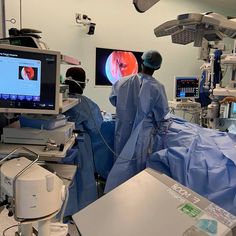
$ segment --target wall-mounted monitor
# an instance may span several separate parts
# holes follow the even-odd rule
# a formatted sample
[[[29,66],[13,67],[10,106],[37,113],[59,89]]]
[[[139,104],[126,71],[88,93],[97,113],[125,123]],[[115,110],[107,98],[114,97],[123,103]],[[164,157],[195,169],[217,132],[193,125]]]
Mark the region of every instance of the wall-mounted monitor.
[[[194,99],[199,98],[199,78],[196,76],[185,77],[175,76],[174,96],[176,98],[174,99],[179,99],[183,100],[188,99]]]
[[[54,51],[44,50],[32,48],[7,45],[2,44],[0,47],[0,112],[12,113],[47,114],[59,114],[59,94],[60,72],[60,53]]]
[[[141,70],[141,65],[142,61],[141,57],[143,53],[142,52],[126,50],[111,49],[103,48],[96,48],[96,62],[95,81],[95,85],[98,86],[110,86],[120,79],[120,78],[129,76],[133,75],[137,73]]]

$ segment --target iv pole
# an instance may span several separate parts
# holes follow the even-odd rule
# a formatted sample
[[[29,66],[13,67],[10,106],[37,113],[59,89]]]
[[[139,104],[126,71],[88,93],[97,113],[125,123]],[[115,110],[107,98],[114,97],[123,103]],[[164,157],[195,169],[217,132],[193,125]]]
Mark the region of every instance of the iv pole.
[[[0,38],[5,38],[6,36],[6,23],[5,8],[5,0],[0,0],[0,27],[1,25],[0,30]]]
[[[6,36],[6,17],[5,10],[6,12],[5,0],[0,0],[0,38],[5,38]],[[20,0],[20,29],[22,29],[22,0]],[[17,23],[16,22],[16,21],[13,17],[11,20],[7,20],[9,21],[13,24]]]

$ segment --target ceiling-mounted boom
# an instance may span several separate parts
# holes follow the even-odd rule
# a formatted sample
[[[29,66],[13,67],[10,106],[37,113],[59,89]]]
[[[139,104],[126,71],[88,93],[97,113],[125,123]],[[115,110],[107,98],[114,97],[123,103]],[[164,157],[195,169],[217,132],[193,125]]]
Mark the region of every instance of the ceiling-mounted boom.
[[[142,13],[146,11],[159,1],[160,0],[133,0],[133,3],[137,11]]]
[[[236,23],[235,19],[229,19],[217,13],[210,12],[208,13],[188,13],[177,16],[177,19],[168,21],[155,28],[154,31],[156,37],[160,37],[164,36],[171,35],[172,41],[173,43],[186,45],[194,41],[194,46],[199,47],[202,45],[202,41],[204,37],[208,41],[217,41],[221,40],[225,37],[236,38]]]

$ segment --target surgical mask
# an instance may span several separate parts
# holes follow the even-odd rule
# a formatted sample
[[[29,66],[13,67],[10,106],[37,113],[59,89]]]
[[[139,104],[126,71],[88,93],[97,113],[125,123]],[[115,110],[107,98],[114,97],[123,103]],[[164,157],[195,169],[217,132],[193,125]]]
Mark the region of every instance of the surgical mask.
[[[78,81],[74,80],[71,76],[68,77],[67,78],[66,76],[65,81],[71,81],[75,83],[83,90],[82,86],[79,84],[85,84],[86,85],[88,83],[89,79],[86,79],[85,82]]]

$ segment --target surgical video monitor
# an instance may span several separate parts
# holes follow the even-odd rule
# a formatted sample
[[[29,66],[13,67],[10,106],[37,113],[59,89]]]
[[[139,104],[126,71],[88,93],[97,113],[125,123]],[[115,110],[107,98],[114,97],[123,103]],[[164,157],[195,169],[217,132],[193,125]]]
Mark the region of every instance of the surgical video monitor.
[[[175,79],[175,87],[174,85],[175,92],[174,90],[175,95],[175,99],[180,100],[194,99],[199,98],[199,79],[197,76],[189,77],[182,77],[176,76]]]
[[[17,113],[42,114],[59,114],[59,99],[60,65],[60,53],[58,52],[33,48],[7,45],[0,45],[0,112]]]
[[[126,50],[115,49],[101,48],[96,48],[96,70],[95,75],[96,73],[95,84],[97,86],[110,86],[123,77],[131,76],[139,72],[141,69],[142,60],[141,57],[143,53],[142,52]]]
[[[231,109],[230,110],[230,118],[236,118],[236,103],[234,102],[233,101],[230,105]]]

